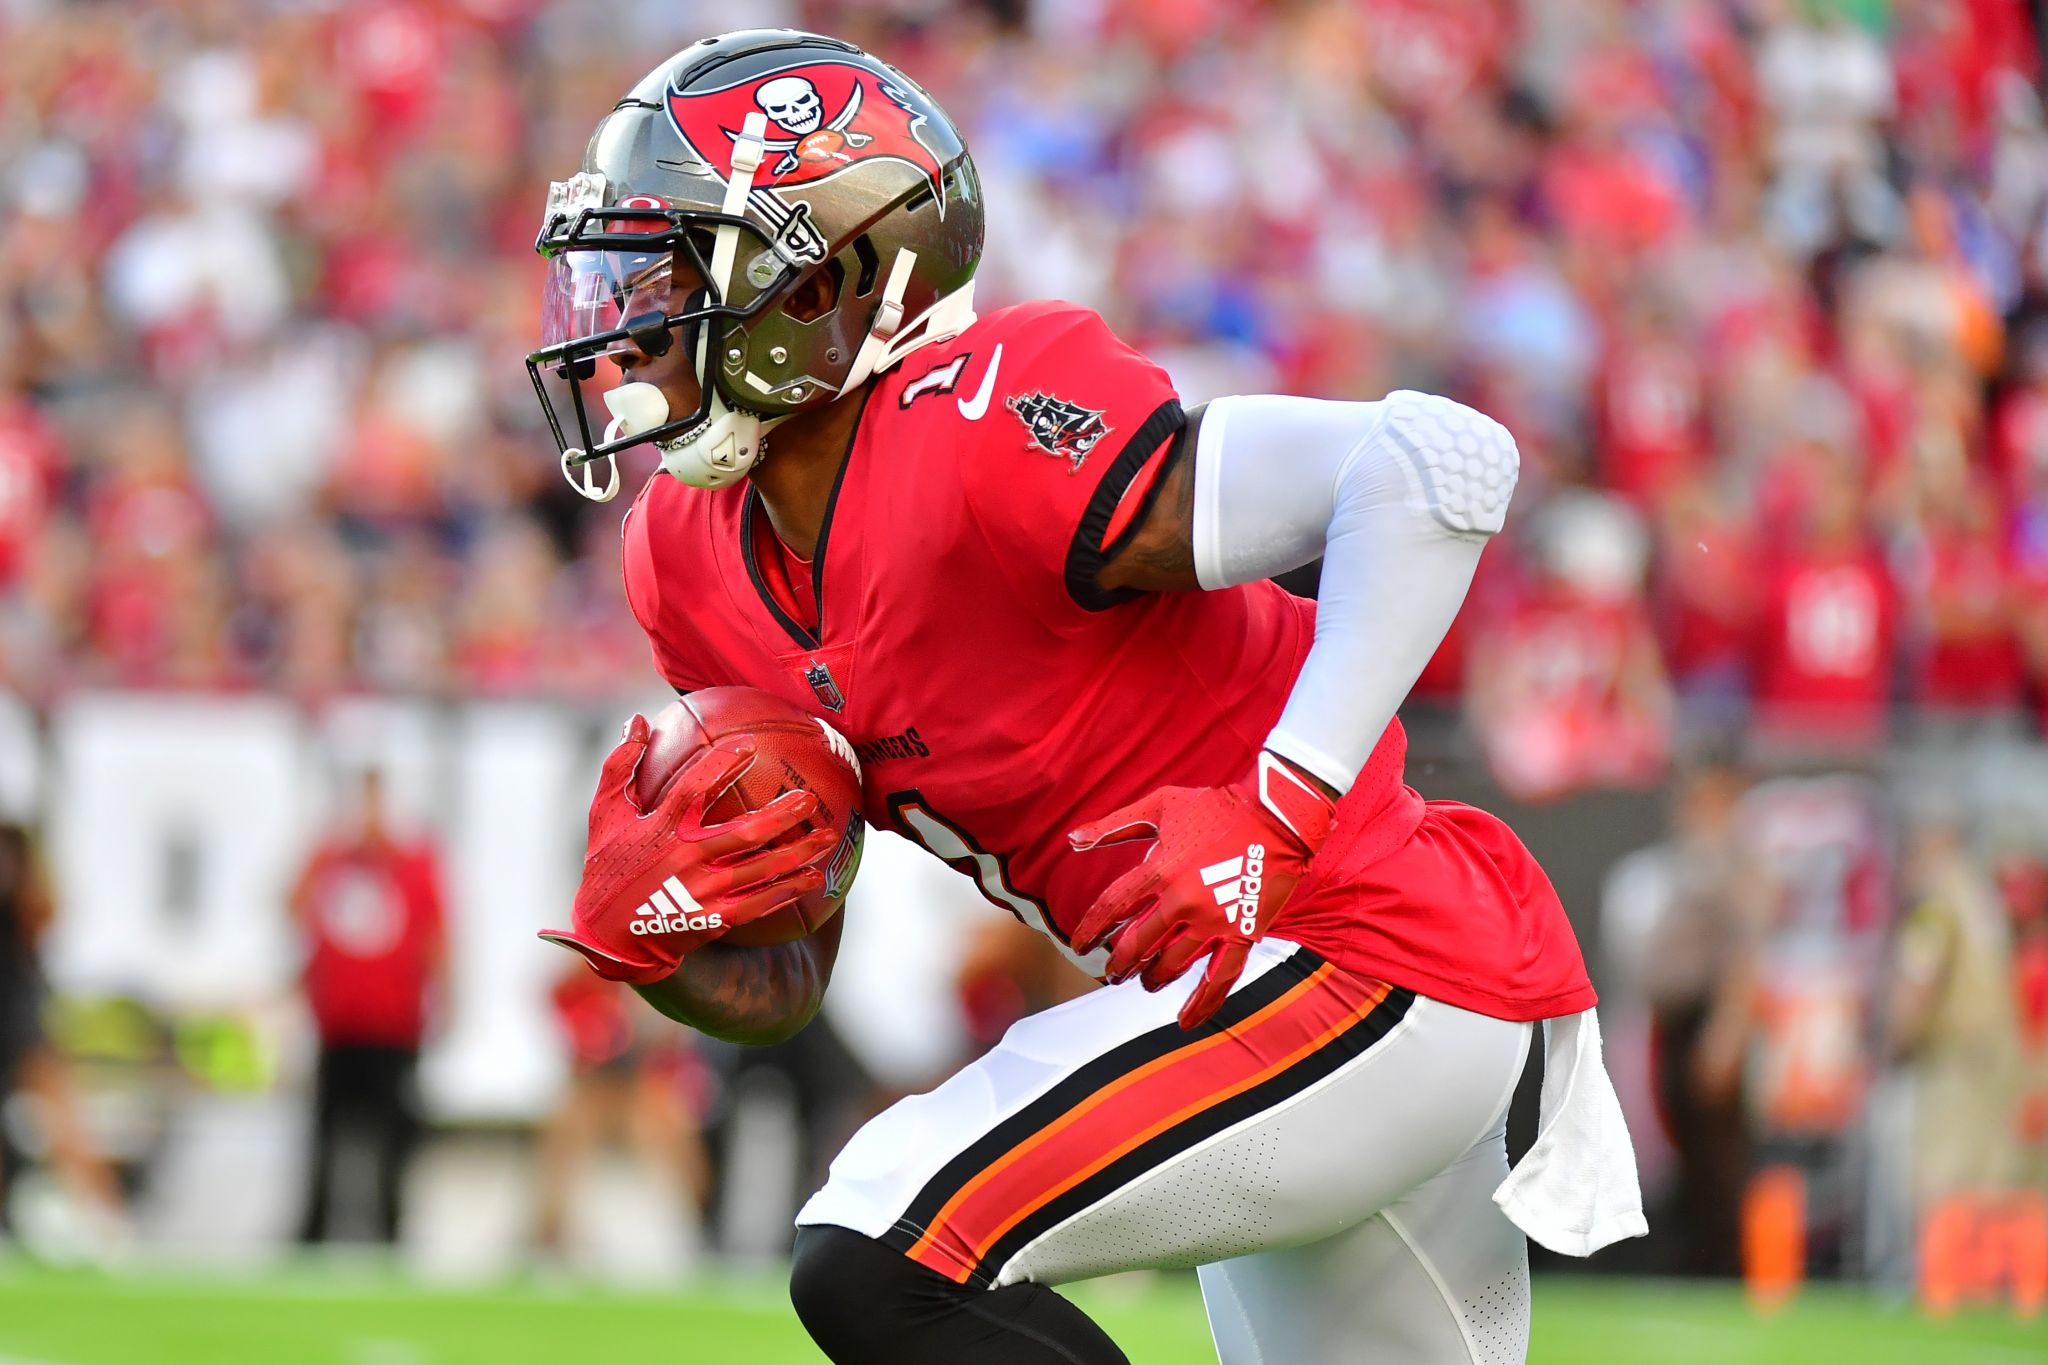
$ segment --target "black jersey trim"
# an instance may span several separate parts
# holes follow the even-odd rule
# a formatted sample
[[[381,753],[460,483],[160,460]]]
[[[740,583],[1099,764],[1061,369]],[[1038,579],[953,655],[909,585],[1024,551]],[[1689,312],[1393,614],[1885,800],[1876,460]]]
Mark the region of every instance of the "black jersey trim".
[[[744,496],[740,524],[740,533],[743,562],[748,576],[761,601],[776,621],[797,644],[809,649],[819,648],[818,636],[788,613],[767,586],[757,560],[755,520],[759,501],[758,495],[750,483]],[[814,560],[814,592],[817,565]],[[819,614],[822,627],[822,609]]]
[[[750,481],[744,496],[740,524],[741,552],[747,574],[758,596],[776,620],[798,645],[808,649],[820,649],[825,617],[823,578],[830,533],[843,483],[852,460],[871,389],[862,395],[839,467],[834,476],[811,560],[812,588],[818,623],[815,633],[787,613],[767,587],[756,557],[754,520],[761,502],[756,488]]]
[[[873,386],[868,386],[862,393],[846,443],[846,450],[834,479],[823,514],[812,564],[813,593],[818,619],[818,635],[822,637],[825,618],[826,599],[823,590],[823,579],[830,536],[843,484],[853,459],[868,404],[873,392]]]
[[[1144,421],[1113,459],[1086,504],[1065,558],[1064,580],[1070,598],[1085,610],[1097,613],[1144,595],[1142,588],[1104,589],[1099,582],[1100,572],[1145,521],[1176,462],[1185,455],[1187,419],[1178,399],[1168,398]],[[1169,437],[1175,442],[1153,483],[1146,492],[1126,531],[1112,545],[1104,545],[1104,535],[1119,503],[1143,465]]]

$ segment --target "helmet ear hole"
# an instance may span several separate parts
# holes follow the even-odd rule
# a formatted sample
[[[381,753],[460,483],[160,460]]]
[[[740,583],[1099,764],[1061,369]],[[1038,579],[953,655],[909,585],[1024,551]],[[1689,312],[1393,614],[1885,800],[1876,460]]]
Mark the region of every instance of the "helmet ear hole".
[[[874,292],[880,271],[880,258],[869,234],[863,233],[854,240],[852,246],[860,268],[855,291],[857,296],[864,297]]]
[[[837,307],[843,291],[845,270],[836,258],[827,261],[824,266],[807,277],[794,288],[781,306],[787,315],[801,322],[810,322],[826,315]]]

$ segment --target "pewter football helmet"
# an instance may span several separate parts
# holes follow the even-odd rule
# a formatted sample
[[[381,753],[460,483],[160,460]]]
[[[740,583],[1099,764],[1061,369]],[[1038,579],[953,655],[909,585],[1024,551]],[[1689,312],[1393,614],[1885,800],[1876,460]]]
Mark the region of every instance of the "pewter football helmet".
[[[571,483],[586,496],[605,501],[618,492],[617,452],[644,441],[656,445],[667,471],[699,487],[719,487],[737,480],[760,455],[763,429],[795,412],[829,402],[922,346],[957,334],[973,321],[972,279],[982,251],[984,221],[980,185],[958,128],[917,85],[887,64],[839,40],[790,30],[748,30],[702,40],[654,68],[597,127],[576,176],[552,186],[536,248],[548,261],[542,342],[527,363]],[[666,395],[651,383],[624,383],[603,359],[633,347],[657,356],[680,343],[692,357],[703,393],[695,412],[671,413]],[[831,303],[819,316],[798,319],[783,306],[798,285],[820,271],[829,278]],[[591,425],[593,399],[612,414],[600,436]],[[602,485],[587,466],[595,460],[610,466]]]

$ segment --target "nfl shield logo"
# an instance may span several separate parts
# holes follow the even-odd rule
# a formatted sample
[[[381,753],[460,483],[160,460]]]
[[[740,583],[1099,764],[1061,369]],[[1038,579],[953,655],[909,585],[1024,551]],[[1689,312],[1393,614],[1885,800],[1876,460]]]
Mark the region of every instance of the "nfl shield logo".
[[[813,659],[806,668],[805,678],[820,703],[835,713],[843,712],[844,697],[826,665]]]

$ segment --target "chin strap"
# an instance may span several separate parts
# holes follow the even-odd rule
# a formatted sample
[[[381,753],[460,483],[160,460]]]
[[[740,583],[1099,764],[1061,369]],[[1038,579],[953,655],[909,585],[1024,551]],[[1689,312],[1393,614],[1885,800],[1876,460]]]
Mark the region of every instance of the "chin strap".
[[[599,462],[595,456],[585,460],[583,451],[570,446],[562,451],[560,459],[561,472],[568,483],[578,494],[593,502],[604,503],[613,500],[620,490],[621,481],[615,454],[603,457],[609,481],[602,485],[596,483],[594,466]]]
[[[901,247],[892,262],[874,319],[837,394],[844,394],[896,365],[917,349],[956,337],[976,321],[973,280],[939,299],[906,325],[902,301],[913,275],[917,252]],[[655,442],[664,471],[692,486],[715,490],[737,481],[763,456],[766,433],[795,413],[765,417],[729,407],[713,385],[706,422],[677,438]],[[670,419],[667,397],[656,385],[633,381],[606,392],[602,398],[614,417],[603,435],[605,444],[657,428]],[[765,153],[765,115],[750,114],[737,138],[722,211],[735,218],[743,214],[754,173]],[[587,499],[605,503],[616,497],[621,484],[615,457],[606,456],[608,481],[600,486],[581,451],[564,451],[561,469],[572,487]],[[737,253],[739,229],[729,224],[719,228],[709,269],[720,298],[724,298]],[[709,376],[710,327],[702,327],[694,359],[700,375]]]
[[[604,393],[601,398],[614,417],[603,433],[602,442],[608,445],[622,437],[653,429],[668,420],[668,401],[657,386],[642,381],[621,385]],[[593,474],[597,459],[581,459],[582,452],[572,449],[562,452],[561,471],[573,489],[589,500],[602,503],[612,501],[620,492],[621,478],[615,453],[602,457],[607,477],[605,484],[598,484]]]
[[[840,389],[842,395],[897,364],[916,349],[958,336],[977,320],[973,305],[973,281],[937,300],[905,327],[902,300],[910,281],[917,257],[913,249],[900,248],[891,266],[873,322]]]
[[[709,416],[703,427],[670,441],[657,442],[664,471],[695,487],[714,489],[737,481],[759,457],[764,422],[759,416],[731,408],[718,393],[710,360],[711,326],[701,326],[694,363],[709,391]],[[747,115],[741,132],[734,140],[734,153],[721,210],[728,218],[743,216],[755,173],[765,155],[766,116],[757,112]],[[729,222],[718,229],[710,265],[711,284],[721,301],[727,298],[738,249],[740,229]]]
[[[664,471],[693,486],[712,490],[740,479],[759,456],[764,419],[728,406],[712,385],[706,422],[678,438],[655,442]],[[636,381],[608,390],[602,398],[614,417],[604,432],[604,444],[656,429],[671,420],[667,396],[654,384]],[[743,216],[755,173],[765,154],[766,115],[757,112],[747,115],[741,132],[734,137],[734,151],[721,209],[729,219]],[[606,456],[607,481],[599,485],[584,451],[564,450],[561,469],[573,489],[591,501],[608,502],[619,493],[620,477],[615,456]],[[717,229],[707,284],[720,300],[726,299],[738,251],[740,228],[730,222]],[[701,326],[694,359],[699,375],[710,385],[711,327]]]

